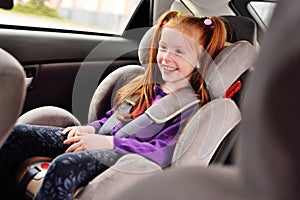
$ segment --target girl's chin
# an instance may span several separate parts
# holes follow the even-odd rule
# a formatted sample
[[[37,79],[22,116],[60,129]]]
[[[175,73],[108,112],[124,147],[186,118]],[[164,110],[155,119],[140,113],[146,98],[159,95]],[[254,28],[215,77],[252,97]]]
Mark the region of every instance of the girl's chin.
[[[166,83],[174,83],[178,81],[178,79],[170,78],[169,77],[167,78],[163,77],[163,81]]]
[[[181,84],[179,85],[185,84],[183,85],[189,84],[189,79],[183,77],[177,78],[164,78],[163,76],[163,80],[165,83],[172,84]]]
[[[170,73],[168,74],[164,73],[163,75],[162,73],[162,78],[164,81],[171,82],[175,82],[182,79],[184,77],[179,76],[174,73]]]

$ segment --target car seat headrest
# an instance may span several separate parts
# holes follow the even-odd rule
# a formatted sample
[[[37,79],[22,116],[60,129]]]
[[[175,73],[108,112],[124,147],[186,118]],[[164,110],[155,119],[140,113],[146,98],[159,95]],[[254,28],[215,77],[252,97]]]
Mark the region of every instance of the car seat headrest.
[[[257,29],[256,24],[251,18],[243,16],[228,15],[224,15],[224,9],[219,10],[215,6],[214,11],[214,15],[218,16],[219,14],[224,20],[228,33],[228,42],[234,43],[240,40],[248,40],[251,44],[255,44],[257,37]],[[205,16],[210,17],[212,13],[211,11],[212,7],[212,3],[209,1],[206,2],[197,0],[185,0],[184,3],[181,1],[174,1],[171,6],[171,10],[175,10],[183,12],[184,14],[188,14],[196,16]],[[218,8],[221,4],[227,4],[228,2],[217,0],[215,2]]]
[[[209,65],[208,70],[206,73],[205,80],[211,99],[213,99],[221,97],[225,94],[227,90],[240,76],[250,68],[256,56],[256,51],[253,45],[246,41],[239,41],[234,43],[229,46],[225,47],[216,57],[213,62]]]
[[[247,17],[243,16],[229,16],[231,15],[225,16],[226,15],[220,17],[224,18],[223,19],[223,23],[224,21],[227,31],[227,41],[233,43],[237,41],[244,40],[246,40],[252,44],[255,44],[255,42],[257,38],[257,31],[255,22],[251,19]]]
[[[253,45],[246,41],[238,41],[223,49],[217,56],[214,61],[209,67],[205,79],[210,95],[212,99],[218,98],[223,96],[228,88],[246,71],[250,68],[253,60],[255,59],[256,51]],[[140,63],[144,66],[148,63],[149,59],[149,55],[151,44],[152,36],[155,30],[155,27],[151,27],[145,34],[141,41],[139,45],[139,51],[138,51]]]
[[[155,30],[155,27],[151,27],[145,34],[140,42],[138,49],[138,55],[140,63],[142,66],[146,66],[146,65],[149,61],[149,55],[151,46],[152,38],[153,35]]]

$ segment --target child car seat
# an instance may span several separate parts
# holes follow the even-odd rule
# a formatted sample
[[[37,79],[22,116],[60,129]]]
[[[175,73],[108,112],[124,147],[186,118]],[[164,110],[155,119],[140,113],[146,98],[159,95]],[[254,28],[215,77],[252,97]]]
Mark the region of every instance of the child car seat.
[[[226,88],[230,87],[230,81],[233,82],[246,70],[251,66],[251,60],[255,58],[256,52],[253,46],[245,41],[240,41],[226,48],[219,54],[215,60],[221,62],[217,62],[215,70],[208,75],[212,80],[216,78],[227,79],[220,84],[211,85],[208,87],[216,92],[212,92],[212,101],[201,107],[186,125],[176,145],[171,164],[168,168],[175,168],[185,166],[207,166],[212,156],[222,140],[229,132],[234,127],[238,124],[241,119],[240,111],[232,99],[223,98],[223,94],[226,92]],[[125,190],[138,181],[152,174],[162,172],[162,169],[156,164],[136,154],[129,154],[124,156],[112,167],[99,175],[86,186],[74,199],[92,199],[93,197],[100,196],[104,199],[113,199],[115,195]]]
[[[118,194],[114,199],[130,200],[134,198],[147,200],[160,199],[171,199],[175,200],[186,199],[198,199],[213,200],[217,199],[228,200],[236,199],[241,200],[264,200],[285,199],[294,200],[299,199],[300,172],[299,129],[300,96],[298,91],[300,83],[299,75],[300,73],[299,62],[300,42],[299,38],[300,28],[294,24],[300,20],[300,5],[297,0],[285,0],[278,3],[265,38],[257,63],[257,67],[251,78],[251,84],[247,90],[242,108],[243,120],[241,124],[241,134],[237,151],[239,160],[235,166],[221,168],[217,166],[208,168],[194,167],[182,167],[151,177],[129,188],[123,193]],[[285,38],[294,38],[289,41]]]
[[[180,137],[179,144],[186,144],[176,147],[173,159],[176,165],[197,163],[206,166],[210,159],[216,147],[231,128],[235,126],[239,121],[241,116],[238,109],[233,101],[229,99],[223,99],[222,97],[233,82],[251,66],[251,61],[254,59],[255,53],[254,47],[249,43],[245,41],[240,41],[226,48],[219,54],[215,60],[216,62],[206,79],[208,88],[212,98],[215,103],[209,103],[198,111],[196,115],[187,126],[185,130],[187,133],[182,134],[183,137]],[[128,186],[143,177],[162,170],[158,165],[135,154],[130,154],[121,158],[112,168],[107,170],[92,181],[77,198],[82,199],[91,199],[91,195],[95,194],[94,188],[97,187],[97,194],[104,194],[109,200],[109,196],[113,194],[109,189],[112,183],[115,192],[123,190],[125,185]],[[202,123],[198,119],[206,118],[204,113],[213,113],[217,115],[216,111],[216,107],[220,108],[225,107],[220,118],[222,118],[230,112],[234,113],[232,120],[226,121],[226,125],[220,127],[219,134],[215,135],[217,140],[211,144],[211,140],[207,140],[202,147],[207,150],[204,154],[205,159],[201,162],[198,161],[188,162],[190,156],[184,156],[189,152],[188,148],[193,140],[187,142],[183,142],[188,138],[196,137],[196,135],[191,135],[194,137],[187,137],[192,132],[196,133],[199,131],[194,131],[195,124],[201,123],[198,127],[202,128],[204,131],[204,136],[208,136],[205,133],[212,133],[215,131],[208,128],[209,123]],[[111,83],[109,93],[113,93],[113,87],[117,84],[118,80],[124,81],[123,77],[125,72],[139,74],[143,72],[142,66],[124,66],[110,74],[98,87],[91,102],[89,120],[92,121],[100,117],[104,114],[95,112],[102,109],[103,103],[107,97],[111,98],[103,89],[107,87],[107,82]],[[149,48],[149,39],[146,34],[139,47],[139,55],[142,59]],[[27,119],[32,119],[27,112],[17,121],[20,123],[35,123]],[[40,119],[44,117],[40,115],[40,107],[29,113],[36,115]],[[213,84],[215,79],[223,79],[219,84]],[[192,146],[196,148],[200,146],[196,141]],[[212,149],[206,149],[213,143]],[[69,121],[76,121],[74,116]],[[52,107],[41,108],[44,109],[52,109]],[[141,176],[136,176],[137,172]],[[101,184],[101,188],[96,185]],[[142,60],[141,63],[147,62]],[[202,136],[203,138],[203,134],[197,134]],[[125,76],[125,81],[128,80]],[[209,118],[213,115],[208,115]],[[112,180],[117,179],[116,182]]]

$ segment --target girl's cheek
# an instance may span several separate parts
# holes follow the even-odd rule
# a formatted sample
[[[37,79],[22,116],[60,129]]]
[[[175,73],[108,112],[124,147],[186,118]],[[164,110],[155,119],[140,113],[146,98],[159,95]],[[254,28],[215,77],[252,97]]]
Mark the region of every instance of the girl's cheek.
[[[162,60],[161,55],[160,57],[158,53],[157,58],[157,63],[160,64]]]

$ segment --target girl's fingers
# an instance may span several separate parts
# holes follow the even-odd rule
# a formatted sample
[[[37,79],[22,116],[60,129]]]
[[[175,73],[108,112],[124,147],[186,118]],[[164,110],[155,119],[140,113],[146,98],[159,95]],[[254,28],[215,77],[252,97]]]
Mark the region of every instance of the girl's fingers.
[[[67,137],[68,138],[69,138],[73,137],[76,133],[76,129],[74,128],[72,129],[71,129]]]
[[[71,152],[73,152],[77,150],[78,151],[82,148],[84,148],[80,146],[82,146],[82,142],[78,141],[80,142],[77,142],[73,144],[65,151],[66,153]]]
[[[78,136],[83,136],[88,134],[90,133],[77,133]]]
[[[84,149],[86,148],[82,145],[81,144],[78,148],[74,149],[73,153],[74,152],[78,152],[86,150]]]
[[[68,132],[72,129],[72,127],[69,127],[65,128],[62,132],[62,134],[66,134]]]
[[[63,143],[66,145],[68,145],[72,143],[76,143],[76,142],[80,141],[80,137],[76,136],[74,137],[73,137],[66,139]]]

